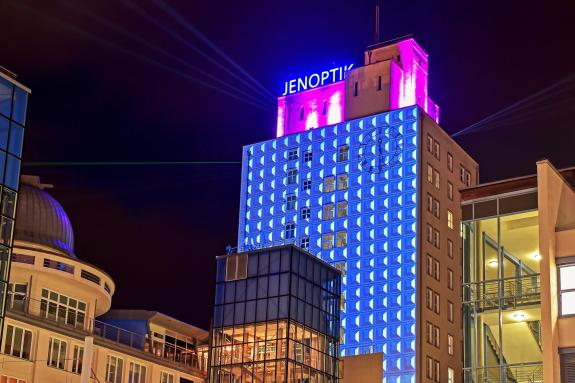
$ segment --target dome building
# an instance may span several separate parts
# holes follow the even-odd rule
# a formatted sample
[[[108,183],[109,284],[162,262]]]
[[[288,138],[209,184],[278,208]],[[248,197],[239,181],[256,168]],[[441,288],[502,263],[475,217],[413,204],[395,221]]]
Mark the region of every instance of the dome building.
[[[0,383],[105,382],[118,383],[177,383],[204,382],[206,374],[208,332],[160,313],[146,310],[111,310],[112,300],[116,286],[111,276],[101,269],[78,258],[74,251],[74,235],[71,222],[63,207],[46,191],[53,185],[42,184],[38,176],[22,176],[18,200],[13,245],[13,251],[6,306],[6,316],[0,359]]]

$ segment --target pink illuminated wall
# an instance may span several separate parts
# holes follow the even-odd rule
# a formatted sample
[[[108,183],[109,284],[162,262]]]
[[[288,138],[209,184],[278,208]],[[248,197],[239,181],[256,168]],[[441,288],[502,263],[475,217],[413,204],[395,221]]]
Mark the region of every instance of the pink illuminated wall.
[[[277,132],[277,137],[338,123],[343,121],[344,116],[345,82],[342,81],[287,96],[278,97]]]

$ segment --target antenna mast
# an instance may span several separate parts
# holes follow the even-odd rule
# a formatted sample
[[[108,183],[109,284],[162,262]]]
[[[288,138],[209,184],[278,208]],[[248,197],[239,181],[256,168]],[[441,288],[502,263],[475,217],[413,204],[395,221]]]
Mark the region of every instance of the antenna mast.
[[[382,0],[376,0],[375,21],[375,29],[374,40],[374,44],[378,44],[381,40],[381,29],[380,31],[381,22]]]

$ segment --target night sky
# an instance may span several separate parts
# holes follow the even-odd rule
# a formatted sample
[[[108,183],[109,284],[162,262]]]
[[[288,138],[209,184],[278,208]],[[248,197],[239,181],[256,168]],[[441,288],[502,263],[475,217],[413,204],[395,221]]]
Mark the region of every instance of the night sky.
[[[50,192],[62,203],[74,224],[77,256],[111,273],[117,285],[113,307],[156,310],[207,329],[212,308],[215,257],[237,241],[240,164],[183,165],[71,166],[72,162],[133,161],[241,161],[241,146],[275,137],[274,100],[243,84],[198,53],[202,50],[238,76],[240,72],[159,7],[159,0],[133,1],[159,24],[153,24],[129,6],[128,0],[68,1],[0,0],[0,64],[18,74],[18,80],[32,88],[25,141],[23,173],[40,175],[43,182],[56,185]],[[575,33],[575,1],[384,1],[382,24],[382,41],[412,34],[430,55],[430,95],[441,107],[441,125],[452,134],[545,88],[541,95],[472,132],[458,137],[458,141],[479,163],[482,182],[535,173],[535,160],[548,157],[558,168],[575,166]],[[279,94],[286,78],[350,63],[361,64],[364,49],[373,42],[375,1],[324,0],[318,1],[166,1],[187,21],[273,94]],[[192,68],[196,67],[254,97],[260,108],[193,81],[192,77],[219,89],[223,87]],[[64,162],[70,165],[33,166],[39,162]],[[157,26],[172,30],[180,39]]]

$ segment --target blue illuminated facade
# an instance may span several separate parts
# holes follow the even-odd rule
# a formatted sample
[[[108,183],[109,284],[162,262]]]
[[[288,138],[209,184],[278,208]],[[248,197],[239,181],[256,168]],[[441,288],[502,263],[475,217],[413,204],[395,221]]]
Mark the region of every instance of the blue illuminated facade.
[[[416,288],[418,191],[420,114],[418,107],[413,106],[277,138],[244,147],[243,156],[238,246],[240,251],[252,248],[271,247],[280,243],[295,243],[341,270],[343,278],[341,322],[341,356],[384,352],[384,382],[415,382],[416,350]]]

